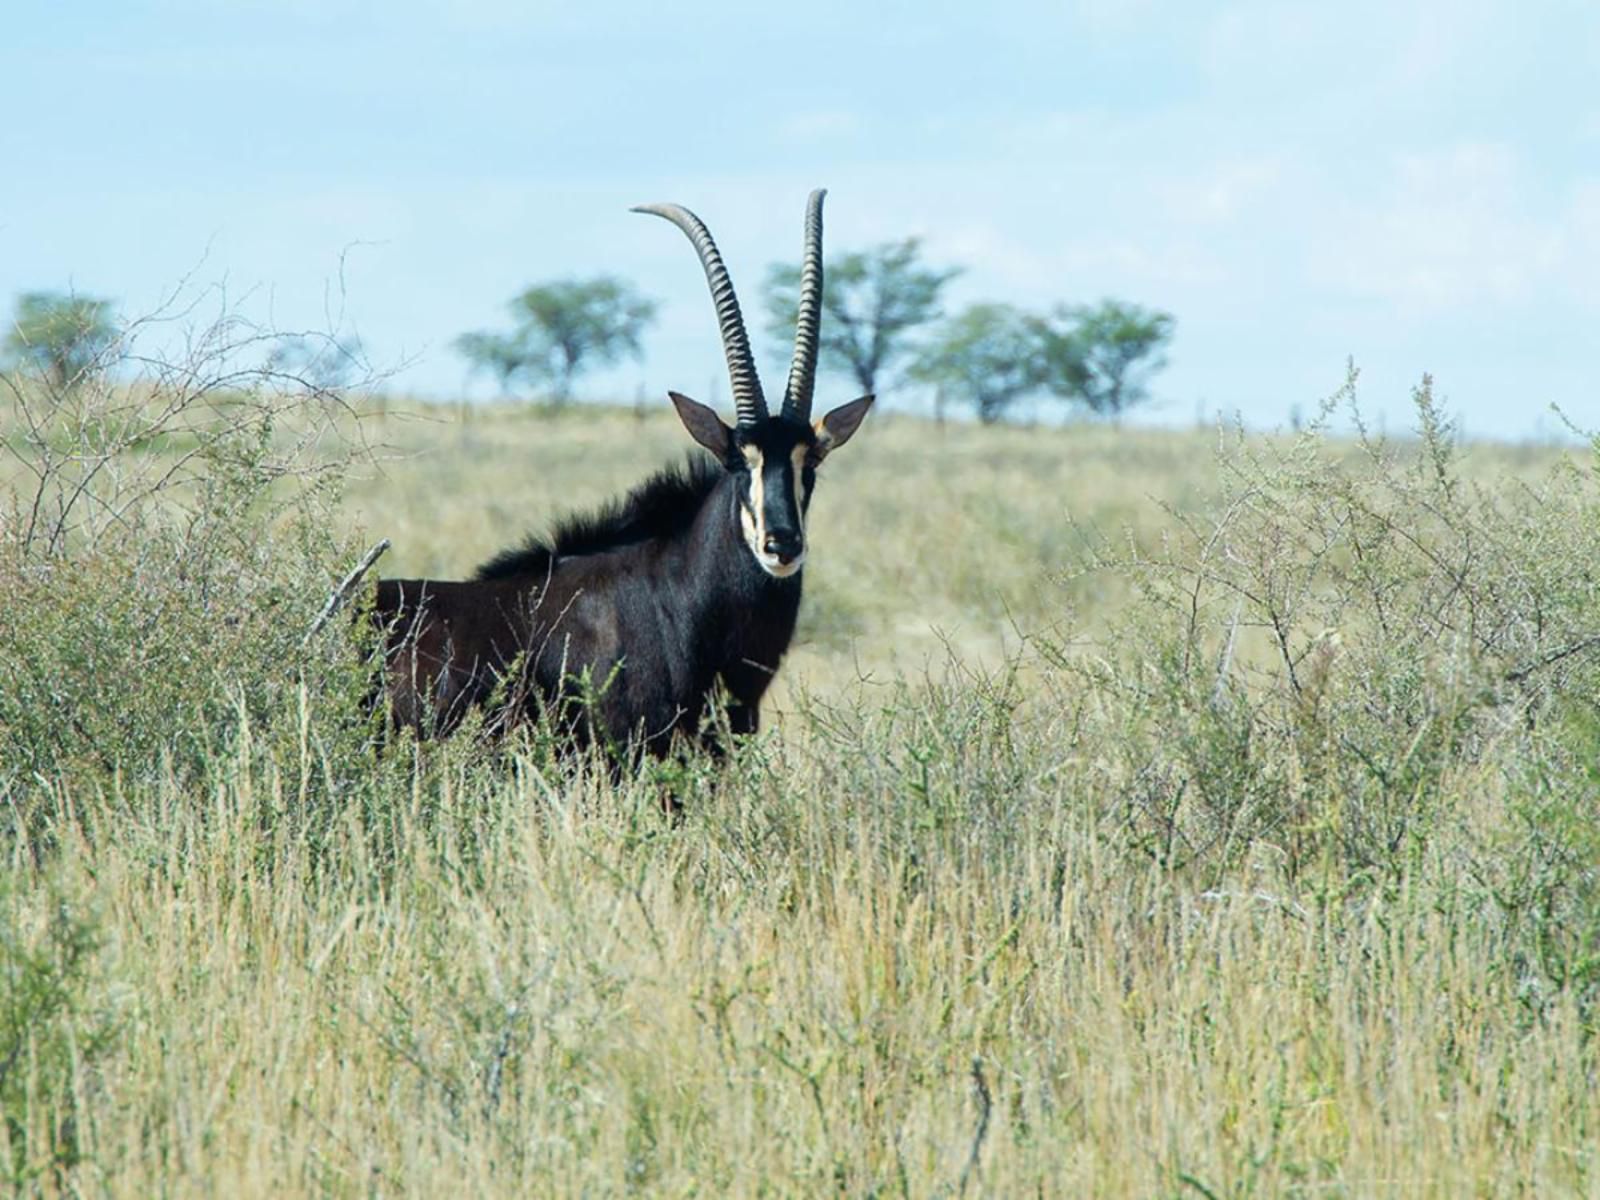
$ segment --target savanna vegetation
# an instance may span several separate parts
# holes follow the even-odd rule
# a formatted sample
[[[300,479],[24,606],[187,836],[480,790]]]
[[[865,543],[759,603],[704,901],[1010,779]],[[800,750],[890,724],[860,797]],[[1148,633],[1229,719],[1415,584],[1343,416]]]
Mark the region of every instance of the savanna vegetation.
[[[1116,419],[1150,399],[1149,380],[1166,365],[1165,351],[1176,326],[1172,315],[1113,298],[1089,305],[1060,303],[1048,312],[1030,312],[1005,303],[977,302],[946,318],[941,294],[962,269],[926,265],[918,239],[910,238],[827,259],[818,350],[821,368],[854,381],[858,394],[882,395],[909,385],[931,388],[937,418],[953,408],[971,411],[984,425],[999,422],[1025,397],[1061,405],[1069,415]],[[503,395],[517,391],[560,409],[585,371],[641,355],[641,338],[655,318],[657,304],[614,275],[552,281],[530,287],[506,305],[515,325],[511,332],[475,331],[457,336],[452,345],[473,371],[493,375]],[[769,266],[760,293],[768,332],[779,345],[790,341],[798,314],[800,267],[788,262]],[[348,384],[350,367],[361,361],[359,347],[331,337],[306,348],[292,343],[275,351],[279,359],[323,385],[330,381],[317,370],[341,369],[331,382]]]
[[[937,426],[881,412],[824,475],[813,509],[801,638],[769,702],[766,730],[720,765],[687,758],[623,777],[559,754],[540,730],[421,747],[367,715],[363,638],[343,619],[310,633],[329,590],[374,538],[393,539],[385,573],[459,575],[559,509],[602,501],[687,445],[669,411],[438,408],[305,391],[275,371],[240,375],[225,356],[129,383],[7,375],[0,402],[0,1173],[15,1194],[154,1195],[1550,1196],[1600,1192],[1600,450],[1459,445],[1424,384],[1416,438],[1264,437],[1234,432]],[[667,784],[687,802],[676,821],[658,803]]]

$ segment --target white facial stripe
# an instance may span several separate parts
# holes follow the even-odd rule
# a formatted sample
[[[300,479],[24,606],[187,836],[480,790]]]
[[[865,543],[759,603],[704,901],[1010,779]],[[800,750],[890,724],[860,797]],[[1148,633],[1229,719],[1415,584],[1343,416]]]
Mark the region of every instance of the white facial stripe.
[[[759,448],[752,445],[745,445],[741,450],[750,471],[750,486],[747,507],[741,507],[741,525],[749,547],[760,562],[767,558],[763,548],[765,542],[764,485],[763,469],[764,458]]]
[[[805,520],[805,504],[808,498],[809,490],[805,478],[804,468],[810,449],[804,444],[798,444],[791,453],[797,501],[796,508],[803,533]]]
[[[739,505],[739,514],[742,532],[751,550],[759,555],[758,547],[761,543],[758,534],[756,519],[745,505]]]

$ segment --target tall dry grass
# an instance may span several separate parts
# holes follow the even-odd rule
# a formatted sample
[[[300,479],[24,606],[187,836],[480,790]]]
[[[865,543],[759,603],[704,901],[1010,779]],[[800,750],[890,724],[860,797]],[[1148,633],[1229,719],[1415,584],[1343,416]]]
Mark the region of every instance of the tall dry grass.
[[[144,659],[209,690],[210,704],[175,708],[119,658],[73,657],[73,625],[51,615],[123,584],[116,546],[68,557],[70,589],[10,547],[0,664],[51,661],[57,691],[106,712],[87,756],[0,697],[5,870],[0,890],[0,1164],[19,1193],[136,1195],[1600,1195],[1596,1029],[1600,1006],[1600,657],[1582,639],[1600,631],[1600,500],[1592,455],[1458,447],[1436,424],[1420,446],[1104,430],[983,430],[885,418],[829,463],[813,509],[804,624],[764,734],[721,766],[687,760],[618,782],[525,736],[498,750],[374,739],[339,630],[305,648],[297,640],[352,553],[380,534],[396,543],[385,572],[458,575],[556,510],[608,497],[687,443],[665,414],[390,411],[362,427],[391,456],[345,472],[335,532],[309,541],[297,510],[276,508],[250,568],[274,584],[270,622],[254,627],[261,591],[149,585],[169,626]],[[658,810],[662,772],[689,806],[676,824]]]

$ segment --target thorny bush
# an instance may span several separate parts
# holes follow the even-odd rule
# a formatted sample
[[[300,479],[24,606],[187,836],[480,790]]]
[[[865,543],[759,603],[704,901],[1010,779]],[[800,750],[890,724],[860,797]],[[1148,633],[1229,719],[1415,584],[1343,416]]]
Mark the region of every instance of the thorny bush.
[[[1542,479],[1479,480],[1425,379],[1414,395],[1418,422],[1416,440],[1389,441],[1360,425],[1352,375],[1312,427],[1288,444],[1224,434],[1218,457],[1223,496],[1212,512],[1170,512],[1170,534],[1155,548],[1092,539],[1091,571],[1120,573],[1136,583],[1135,600],[1096,655],[1055,653],[1056,661],[1100,698],[1096,751],[1128,835],[1163,864],[1220,870],[1267,851],[1295,874],[1314,863],[1336,861],[1347,871],[1402,869],[1465,794],[1491,795],[1513,808],[1534,792],[1594,811],[1600,735],[1600,442],[1589,462],[1572,455]],[[1328,436],[1330,417],[1347,403],[1360,429],[1354,445]]]
[[[164,773],[188,780],[234,738],[241,718],[284,727],[306,699],[353,718],[364,681],[339,631],[307,643],[307,629],[353,553],[353,541],[330,520],[340,478],[371,449],[361,443],[361,420],[341,395],[276,367],[273,352],[283,336],[259,332],[226,311],[197,332],[180,333],[180,347],[145,351],[193,309],[131,326],[90,365],[64,381],[21,367],[0,377],[0,634],[0,822],[10,835],[39,835],[49,795],[60,787],[117,788]],[[361,720],[324,723],[361,741]]]

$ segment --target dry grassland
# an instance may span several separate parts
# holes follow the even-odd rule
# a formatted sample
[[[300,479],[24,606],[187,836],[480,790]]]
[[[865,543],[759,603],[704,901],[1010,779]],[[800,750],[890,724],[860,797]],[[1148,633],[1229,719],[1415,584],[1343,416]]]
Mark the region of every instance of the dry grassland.
[[[1209,530],[1233,499],[1215,432],[945,427],[880,412],[825,469],[813,504],[801,636],[767,708],[768,732],[720,769],[693,761],[666,768],[691,801],[681,823],[661,818],[651,775],[617,785],[522,738],[508,748],[350,749],[321,683],[299,675],[261,702],[218,686],[220,713],[192,750],[51,772],[0,765],[0,1007],[0,1166],[20,1194],[142,1196],[1600,1196],[1600,851],[1592,663],[1537,701],[1475,701],[1457,666],[1407,677],[1396,664],[1428,658],[1382,607],[1434,585],[1404,574],[1403,538],[1384,540],[1395,588],[1358,590],[1365,534],[1339,544],[1300,601],[1295,687],[1271,675],[1273,637],[1229,591],[1197,602],[1210,624],[1186,633],[1157,572],[1106,566],[1131,534],[1158,558],[1185,516]],[[383,573],[458,576],[559,511],[605,500],[689,445],[663,403],[658,413],[423,409],[368,419],[385,461],[350,473],[337,503],[341,555],[391,537]],[[1482,553],[1549,567],[1539,578],[1553,615],[1589,603],[1570,561],[1595,539],[1580,527],[1527,551],[1487,515]],[[1473,446],[1452,469],[1507,496],[1550,480],[1556,452]],[[1317,550],[1240,512],[1215,570],[1244,570],[1272,544],[1285,563]],[[1552,519],[1594,510],[1593,463],[1575,454],[1568,508]],[[309,585],[281,613],[293,625],[321,599]],[[1292,442],[1249,440],[1247,451],[1294,461]],[[1320,492],[1283,484],[1281,495],[1320,513]],[[1360,464],[1357,448],[1329,444],[1322,462]],[[130,684],[113,672],[99,679],[106,707]],[[1457,546],[1444,509],[1438,546]]]

